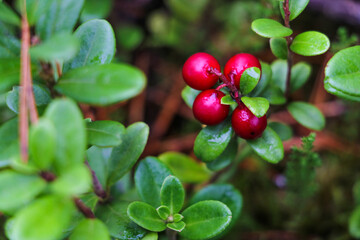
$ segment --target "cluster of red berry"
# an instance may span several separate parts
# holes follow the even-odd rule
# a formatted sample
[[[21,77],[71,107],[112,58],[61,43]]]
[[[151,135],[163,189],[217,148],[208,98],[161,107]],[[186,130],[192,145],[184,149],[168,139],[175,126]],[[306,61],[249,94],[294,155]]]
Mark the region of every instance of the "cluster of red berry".
[[[240,80],[243,73],[247,68],[256,67],[261,69],[261,65],[257,58],[250,54],[244,53],[238,54],[232,57],[226,64],[224,70],[224,74],[221,73],[221,69],[217,60],[209,54],[205,53],[196,53],[188,58],[183,67],[182,75],[185,81],[191,88],[202,91],[196,98],[193,104],[193,113],[196,119],[202,123],[208,125],[217,125],[227,118],[230,109],[230,105],[225,105],[221,103],[221,98],[226,95],[219,90],[223,87],[227,87],[232,97],[238,104],[232,115],[232,126],[236,134],[240,137],[246,139],[254,139],[260,137],[267,125],[266,115],[259,118],[254,115],[241,101],[239,97]],[[217,83],[219,79],[224,83],[215,89],[210,89]]]

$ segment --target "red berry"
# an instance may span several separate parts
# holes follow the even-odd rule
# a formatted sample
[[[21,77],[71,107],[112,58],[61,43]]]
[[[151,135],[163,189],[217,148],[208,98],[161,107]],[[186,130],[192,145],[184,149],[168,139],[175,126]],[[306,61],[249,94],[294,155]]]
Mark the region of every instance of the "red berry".
[[[188,58],[185,63],[182,71],[183,77],[186,83],[191,87],[198,90],[204,90],[209,89],[215,85],[218,80],[218,76],[207,71],[211,68],[216,69],[220,72],[220,66],[218,62],[214,57],[209,54],[200,52],[193,55]]]
[[[244,71],[248,68],[254,67],[258,67],[261,71],[261,65],[258,59],[254,56],[250,54],[246,53],[242,53],[236,55],[229,59],[225,66],[224,71],[224,75],[229,78],[229,74],[234,73],[235,86],[239,89],[241,76]]]
[[[225,120],[228,115],[229,111],[229,105],[225,105],[221,104],[221,99],[225,94],[218,90],[213,89],[209,89],[202,92],[196,97],[193,106],[193,113],[196,119],[202,123],[208,125],[215,125],[220,123]]]
[[[240,137],[246,139],[255,139],[261,136],[267,125],[267,120],[266,115],[260,118],[257,117],[244,105],[240,106],[238,106],[233,112],[231,122],[232,120],[232,126],[236,134]]]

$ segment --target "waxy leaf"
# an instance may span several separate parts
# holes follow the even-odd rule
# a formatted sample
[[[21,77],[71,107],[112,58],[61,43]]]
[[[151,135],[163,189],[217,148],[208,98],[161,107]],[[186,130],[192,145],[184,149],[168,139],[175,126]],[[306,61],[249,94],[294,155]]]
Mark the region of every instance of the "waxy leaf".
[[[330,45],[330,41],[327,36],[319,32],[313,31],[309,31],[300,34],[295,37],[291,45],[290,44],[290,49],[295,53],[305,56],[311,56],[320,55],[324,53],[329,49]]]
[[[350,95],[332,87],[328,82],[328,80],[326,77],[324,81],[324,86],[325,90],[331,94],[335,95],[341,98],[353,101],[360,101],[360,95],[359,97],[351,95]]]
[[[56,140],[55,165],[57,172],[65,172],[73,166],[84,162],[84,158],[86,145],[85,128],[81,111],[73,101],[69,99],[59,99],[51,102],[51,103],[46,110],[45,114],[46,118],[50,120],[55,128],[56,132]]]
[[[270,65],[266,63],[262,62],[261,61],[261,66],[262,72],[260,80],[257,85],[253,91],[249,93],[249,96],[254,97],[259,96],[267,87],[271,81],[272,75],[272,71]]]
[[[278,122],[271,122],[267,124],[269,125],[268,126],[276,132],[279,136],[282,141],[284,141],[288,140],[293,136],[293,132],[291,127],[285,124]]]
[[[158,233],[156,232],[150,232],[146,234],[145,237],[141,238],[143,240],[158,240]]]
[[[20,41],[6,24],[1,21],[0,22],[0,36],[2,36],[0,39],[0,58],[16,58],[20,57]]]
[[[170,214],[178,213],[181,209],[184,203],[185,197],[185,192],[183,187],[179,179],[173,176],[169,176],[167,177],[166,177],[163,183],[161,188],[160,193],[161,204],[167,206],[170,210]]]
[[[349,231],[352,236],[356,238],[360,238],[360,207],[358,206],[352,213],[349,219]]]
[[[146,203],[142,202],[132,202],[128,207],[127,213],[130,219],[140,226],[148,230],[156,232],[160,232],[166,229],[166,226],[165,221],[160,218],[157,213],[155,208],[152,206]]]
[[[184,230],[179,234],[185,238],[194,239],[207,239],[215,236],[221,233],[231,222],[232,214],[229,208],[224,204],[218,201],[208,200],[206,201],[202,201],[188,207],[182,214],[184,217],[183,221],[185,222],[186,226]]]
[[[121,123],[113,121],[93,121],[95,122],[90,122],[86,124],[87,135],[89,144],[94,145],[101,147],[110,147],[119,145],[121,143],[126,131],[124,126]]]
[[[13,239],[30,240],[54,240],[59,239],[62,235],[63,230],[67,228],[70,222],[71,218],[75,212],[75,208],[71,199],[61,197],[53,195],[48,195],[37,200],[15,214],[12,233]]]
[[[131,220],[127,215],[127,211],[129,203],[121,201],[112,202],[107,204],[101,204],[97,206],[95,214],[98,218],[104,222],[108,229],[110,234],[114,238],[124,240],[132,239],[134,240],[138,240],[142,239],[145,235],[147,231],[140,227]]]
[[[49,39],[52,35],[57,34],[61,32],[71,33],[77,21],[84,2],[84,0],[79,0],[75,1],[71,0],[42,0],[46,6],[42,7],[39,11],[38,19],[36,25],[36,34],[43,40]]]
[[[225,95],[225,96],[221,98],[221,104],[228,105],[237,105],[236,101],[229,95]]]
[[[221,123],[217,125],[213,126],[208,126],[202,129],[198,135],[195,141],[194,146],[194,152],[197,157],[201,160],[205,162],[209,162],[215,160],[224,151],[231,139],[233,132],[230,119],[228,118]]]
[[[94,146],[91,146],[86,152],[86,158],[91,168],[95,173],[101,184],[104,189],[106,189],[107,185],[107,181],[109,172],[109,160],[112,152],[112,148],[102,148]]]
[[[32,126],[30,136],[30,142],[29,144],[31,157],[30,162],[40,169],[45,170],[49,168],[53,161],[55,156],[56,146],[56,132],[55,128],[53,124],[50,120],[44,118],[39,120],[36,124]]]
[[[289,20],[291,21],[295,19],[295,18],[301,14],[308,4],[310,0],[289,0],[289,4],[290,16]],[[284,18],[283,2],[285,1],[279,1],[281,13]]]
[[[0,200],[0,211],[3,212],[13,211],[20,207],[22,207],[29,202],[46,188],[46,183],[43,179],[38,176],[32,175],[27,175],[21,174],[11,170],[5,170],[0,172]]]
[[[135,184],[141,199],[156,208],[161,205],[160,192],[163,183],[166,177],[172,174],[170,170],[166,166],[164,163],[160,162],[157,158],[153,157],[148,157],[142,160],[136,170],[135,175]]]
[[[185,228],[186,224],[182,221],[178,222],[169,223],[166,225],[167,227],[168,228],[178,232],[180,232]]]
[[[170,210],[167,206],[161,205],[163,206],[158,207],[156,210],[160,218],[164,220],[167,220],[171,213],[170,214]]]
[[[265,115],[269,108],[269,102],[266,98],[258,97],[253,98],[249,97],[242,97],[241,99],[242,101],[245,105],[255,116],[259,118]]]
[[[233,138],[230,142],[227,147],[219,157],[218,157],[213,161],[206,163],[206,165],[210,170],[214,171],[218,171],[230,165],[233,160],[235,159],[237,152],[237,143],[236,138]]]
[[[74,34],[80,41],[80,50],[76,56],[64,65],[64,73],[71,69],[78,68],[84,66],[91,65],[106,64],[111,62],[114,56],[115,52],[115,38],[113,30],[110,24],[105,20],[95,19],[84,23],[76,30]]]
[[[297,122],[306,127],[313,130],[318,130],[318,131],[322,130],[325,126],[325,119],[323,115],[320,110],[313,105],[308,103],[302,102],[293,102],[288,105],[287,109]]]
[[[286,87],[287,68],[287,61],[283,60],[276,60],[271,64],[272,74],[272,80],[273,84],[279,87],[284,94]]]
[[[176,152],[167,152],[158,156],[159,160],[163,162],[180,181],[186,183],[198,183],[206,181],[210,178],[210,172],[206,168],[204,164],[198,163],[195,160],[184,154]]]
[[[50,8],[51,1],[47,0],[27,0],[26,2],[26,6],[27,18],[30,26],[33,26],[36,22],[41,16],[41,15],[46,14],[46,12],[50,11],[49,6]],[[15,0],[15,5],[19,13],[23,13],[24,11],[24,5],[25,1],[19,0]]]
[[[308,80],[311,74],[311,69],[312,71],[311,65],[308,64],[304,62],[299,62],[292,67],[291,75],[290,86],[291,91],[295,91],[304,85]]]
[[[124,64],[104,64],[106,65],[86,66],[71,70],[62,76],[55,87],[56,90],[63,94],[75,99],[77,101],[90,104],[101,105],[107,105],[119,102],[133,97],[139,94],[144,89],[146,82],[146,78],[142,71],[130,65]]]
[[[117,182],[121,178],[132,168],[140,156],[144,149],[147,142],[148,137],[149,133],[149,128],[146,124],[142,122],[138,122],[131,125],[127,128],[125,134],[122,138],[122,143],[116,147],[112,150],[109,162],[109,175],[107,185],[110,186]]]
[[[180,214],[177,213],[173,215],[173,220],[174,222],[178,222],[182,220],[184,217]]]
[[[21,25],[21,21],[19,16],[9,7],[7,3],[3,2],[0,2],[0,21],[4,21],[3,22],[19,26]]]
[[[201,91],[197,90],[194,89],[188,86],[187,86],[182,90],[181,94],[183,99],[187,105],[191,108],[192,108],[193,103],[196,97]]]
[[[86,0],[80,16],[80,21],[85,22],[89,20],[96,19],[106,18],[110,12],[112,8],[112,0],[100,0],[102,1],[94,0]]]
[[[30,54],[32,58],[43,61],[47,62],[56,61],[63,61],[68,60],[75,56],[79,50],[79,40],[74,36],[69,33],[61,33],[52,36],[47,40],[40,44],[35,46],[30,49]]]
[[[251,27],[254,32],[263,37],[271,38],[280,37],[285,37],[289,36],[294,32],[289,28],[285,27],[280,23],[274,20],[270,19],[258,19],[254,21],[253,20]]]
[[[1,125],[0,130],[0,136],[2,136],[0,139],[0,168],[3,167],[10,165],[11,162],[15,159],[19,157],[19,146],[18,125],[18,120],[19,119],[15,118],[8,121]]]
[[[347,48],[336,53],[332,59],[328,63],[325,70],[325,89],[329,92],[333,94],[341,97],[345,97],[350,94],[349,98],[356,97],[356,101],[360,95],[360,62],[359,58],[360,54],[360,46],[355,46],[353,47]]]
[[[83,219],[74,230],[72,234],[70,235],[69,240],[90,240],[88,239],[97,240],[110,240],[110,236],[107,228],[104,224],[104,223],[97,219]]]
[[[240,81],[240,90],[243,96],[249,93],[255,88],[258,83],[260,79],[261,74],[261,70],[259,68],[255,67],[250,67],[252,68],[248,68],[242,73]]]
[[[273,54],[278,58],[283,59],[287,59],[288,57],[288,52],[287,43],[285,38],[271,38],[270,41],[270,47]]]
[[[284,150],[282,142],[280,138],[276,133],[276,132],[269,127],[267,127],[263,133],[261,137],[253,140],[249,140],[247,141],[248,143],[251,147],[260,157],[269,162],[275,164],[279,162],[283,159],[284,155]]]

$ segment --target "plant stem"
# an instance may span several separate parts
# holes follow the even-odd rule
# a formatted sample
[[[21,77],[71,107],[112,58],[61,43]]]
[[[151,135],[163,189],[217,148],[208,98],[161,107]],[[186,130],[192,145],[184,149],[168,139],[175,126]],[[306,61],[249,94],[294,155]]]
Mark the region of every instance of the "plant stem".
[[[92,169],[87,161],[85,161],[85,163],[91,172],[92,176],[93,185],[95,194],[101,198],[104,199],[106,199],[107,195],[106,191],[103,188],[99,180],[96,175],[96,174]]]
[[[85,205],[82,201],[82,200],[78,198],[74,198],[74,201],[77,207],[82,213],[86,218],[90,218],[92,219],[96,218],[92,210]]]
[[[167,230],[166,228],[166,234],[169,240],[176,240],[177,238],[177,232],[168,228]]]
[[[290,92],[290,87],[291,73],[293,62],[293,54],[290,48],[290,44],[291,45],[293,40],[292,36],[287,36],[289,37],[286,37],[288,53],[287,62],[288,70],[287,68],[286,86],[285,91],[285,95],[288,99]],[[289,0],[285,0],[283,4],[284,16],[284,22],[286,27],[289,28],[290,28],[290,15],[291,13],[289,7]]]

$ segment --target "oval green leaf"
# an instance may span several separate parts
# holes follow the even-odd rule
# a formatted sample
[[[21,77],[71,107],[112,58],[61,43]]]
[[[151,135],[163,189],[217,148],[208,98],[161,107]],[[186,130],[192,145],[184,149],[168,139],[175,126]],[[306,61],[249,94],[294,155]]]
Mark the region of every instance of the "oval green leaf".
[[[295,37],[291,45],[290,44],[290,48],[293,52],[303,56],[311,56],[320,55],[326,52],[330,47],[330,41],[327,36],[319,32],[313,31],[309,31],[300,34]]]
[[[104,0],[100,1],[96,0],[86,0],[80,16],[80,21],[85,22],[94,19],[99,19],[106,18],[110,12],[112,8],[112,6],[113,0]]]
[[[287,61],[285,60],[276,60],[271,64],[272,74],[272,83],[280,88],[283,93],[285,92],[286,85],[287,69]]]
[[[255,88],[258,83],[260,79],[261,74],[261,70],[259,68],[255,67],[250,67],[252,68],[248,68],[242,73],[240,81],[240,90],[243,96],[249,93]]]
[[[313,105],[308,103],[302,102],[293,102],[288,105],[287,109],[297,122],[306,127],[313,130],[318,130],[318,131],[322,130],[325,126],[325,119],[323,115],[320,110]]]
[[[146,82],[146,78],[142,71],[130,65],[124,64],[108,64],[104,65],[88,66],[75,69],[68,72],[61,77],[55,88],[59,92],[72,98],[80,102],[98,105],[107,105],[116,103],[133,97],[139,94],[144,89]]]
[[[335,95],[339,97],[347,100],[360,102],[360,97],[355,96],[351,95],[350,95],[332,87],[328,82],[328,78],[325,78],[324,81],[324,86],[325,90],[331,94]]]
[[[273,54],[278,58],[283,59],[287,59],[288,57],[288,52],[287,43],[285,38],[271,38],[270,41],[270,47]]]
[[[167,228],[171,229],[175,231],[180,232],[184,229],[186,225],[183,221],[179,221],[179,222],[168,223],[167,226]]]
[[[164,220],[167,220],[171,213],[170,214],[170,210],[167,206],[163,206],[163,205],[159,207],[156,210],[160,218]]]
[[[181,182],[188,183],[198,183],[206,181],[210,178],[210,172],[206,169],[205,165],[197,162],[190,157],[184,154],[176,152],[167,152],[158,156],[159,160],[161,161],[173,172],[175,176],[179,178]]]
[[[285,27],[280,23],[272,19],[258,19],[254,21],[253,20],[251,27],[254,32],[263,37],[270,38],[281,37],[285,37],[289,36],[294,32],[289,28]]]
[[[160,194],[160,190],[164,181],[166,177],[172,174],[170,170],[166,166],[164,163],[160,162],[157,158],[153,157],[148,157],[141,161],[135,173],[135,184],[141,199],[156,208],[160,206],[161,204]]]
[[[355,46],[353,47],[347,48],[336,53],[332,59],[328,63],[325,70],[325,89],[329,92],[338,96],[349,95],[356,97],[360,97],[360,46]]]
[[[232,139],[225,150],[224,150],[222,154],[213,161],[206,163],[206,165],[210,170],[214,171],[218,171],[230,165],[233,160],[235,159],[237,152],[238,147],[237,143],[236,138],[232,138]]]
[[[268,100],[272,105],[280,105],[286,103],[286,99],[283,91],[277,86],[273,84],[271,84],[262,94],[262,96]]]
[[[185,222],[186,226],[184,230],[179,234],[185,238],[194,239],[206,239],[214,237],[224,231],[226,227],[230,224],[232,216],[230,209],[224,204],[218,201],[210,200],[195,203],[182,212],[182,214],[184,217],[183,221]]]
[[[181,209],[184,203],[185,197],[185,192],[183,187],[179,179],[174,176],[170,176],[166,177],[163,183],[161,188],[160,193],[161,204],[168,207],[170,210],[170,214],[172,215],[179,212]]]
[[[140,202],[132,202],[128,207],[127,214],[130,219],[140,226],[150,231],[159,232],[160,232],[166,229],[166,226],[165,221],[160,218],[157,213],[156,209],[152,206],[146,203]]]
[[[278,122],[271,122],[267,125],[270,127],[277,133],[282,141],[284,141],[288,140],[293,136],[293,132],[291,127],[285,124]]]
[[[292,92],[295,91],[303,86],[308,80],[311,74],[312,67],[311,66],[311,65],[304,62],[299,62],[292,67],[290,84],[290,88]]]
[[[229,118],[219,124],[214,126],[208,126],[202,129],[198,135],[195,141],[194,146],[194,152],[197,157],[201,160],[205,162],[209,162],[215,160],[225,149],[229,143],[233,134],[233,132],[230,119]]]
[[[89,144],[94,145],[101,147],[111,147],[115,146],[120,145],[125,134],[125,128],[121,123],[113,121],[93,121],[95,122],[90,122],[86,124],[87,135]]]
[[[301,14],[308,4],[310,0],[289,0],[290,20],[291,21],[293,20]],[[285,1],[279,1],[280,6],[280,10],[283,17],[284,16],[283,3]]]
[[[271,81],[272,75],[272,70],[269,64],[262,62],[261,61],[261,66],[262,72],[260,80],[257,85],[253,91],[249,93],[249,96],[254,97],[260,96],[260,95],[267,87]]]
[[[113,30],[110,24],[105,20],[94,19],[84,23],[76,30],[74,34],[80,41],[80,49],[77,55],[72,59],[68,62],[64,64],[64,73],[71,69],[78,68],[84,66],[91,65],[106,64],[111,62],[114,56],[115,52],[115,38]]]
[[[221,104],[228,105],[235,105],[237,104],[231,96],[227,94],[228,95],[223,96],[221,99]]]
[[[255,116],[259,118],[265,115],[269,108],[269,102],[266,98],[258,97],[253,97],[255,98],[249,97],[242,97],[241,99],[242,101],[245,105]]]
[[[91,168],[95,173],[100,183],[105,190],[107,186],[107,182],[109,171],[109,160],[111,155],[112,149],[113,148],[102,148],[95,146],[91,146],[86,152],[86,158]]]
[[[249,140],[247,141],[248,143],[251,147],[260,157],[269,162],[275,164],[279,162],[283,159],[284,155],[284,150],[282,142],[280,138],[276,133],[276,132],[269,127],[267,127],[263,133],[261,137],[253,140]]]
[[[185,103],[191,108],[192,108],[193,103],[196,97],[201,91],[197,90],[196,90],[188,86],[187,86],[182,90],[181,95]]]
[[[97,219],[83,219],[74,230],[72,234],[70,235],[69,240],[90,240],[88,239],[97,240],[110,240],[110,236],[107,228],[103,222]]]

